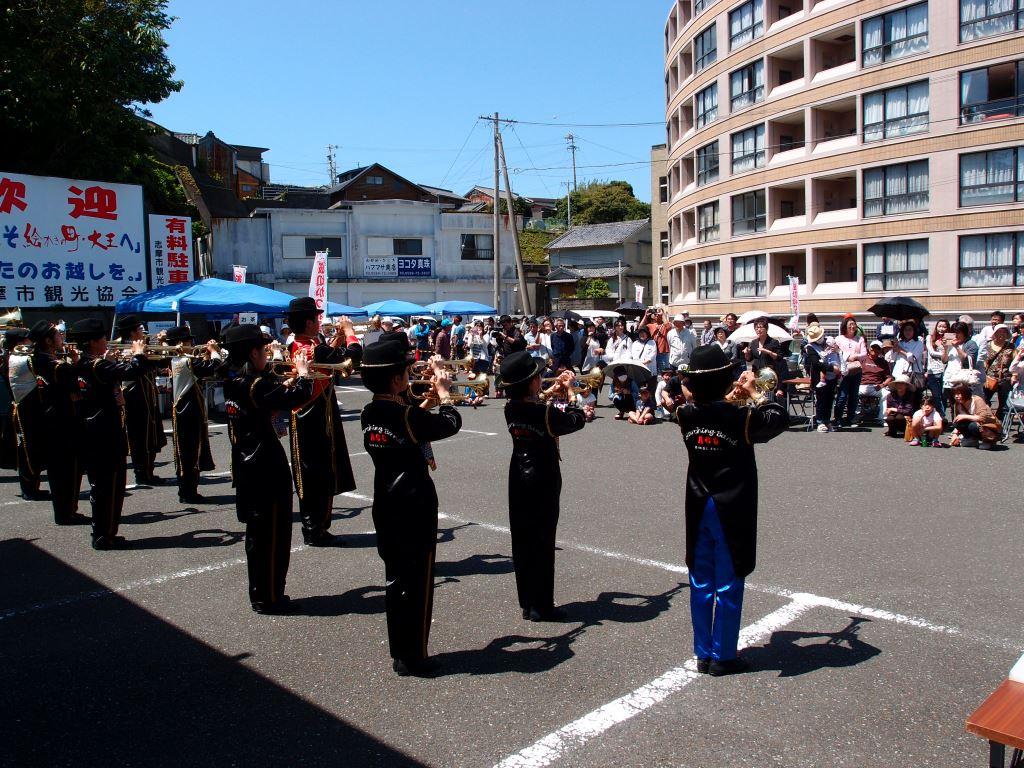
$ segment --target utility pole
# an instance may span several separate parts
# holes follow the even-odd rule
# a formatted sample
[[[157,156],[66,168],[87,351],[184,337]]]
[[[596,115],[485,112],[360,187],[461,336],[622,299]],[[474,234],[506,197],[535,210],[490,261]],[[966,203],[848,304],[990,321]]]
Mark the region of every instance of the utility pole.
[[[572,186],[573,191],[576,191],[577,187],[576,156],[577,145],[574,142],[574,134],[569,133],[564,137],[567,141],[568,145],[567,147],[571,154],[573,175]]]
[[[494,166],[493,209],[492,227],[493,231],[493,306],[500,313],[501,309],[500,302],[500,204],[499,150],[500,133],[499,128],[499,113],[495,111],[493,118]]]
[[[327,159],[329,178],[329,184],[332,186],[337,183],[337,172],[335,150],[340,146],[332,144],[327,144]]]
[[[567,188],[567,229],[571,227],[571,216],[572,212],[571,205],[571,195],[572,193],[571,182],[566,181],[561,183]]]
[[[522,302],[522,308],[525,315],[533,315],[532,302],[527,290],[525,271],[520,248],[518,225],[516,221],[514,203],[509,175],[500,132],[497,137],[505,187],[506,203],[513,236],[513,243],[518,286]]]

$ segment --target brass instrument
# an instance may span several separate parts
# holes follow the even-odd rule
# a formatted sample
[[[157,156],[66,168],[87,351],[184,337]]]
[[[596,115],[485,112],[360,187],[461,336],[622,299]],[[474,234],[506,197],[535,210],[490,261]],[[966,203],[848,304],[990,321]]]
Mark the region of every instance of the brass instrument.
[[[594,389],[599,389],[603,382],[605,373],[603,369],[596,367],[587,374],[575,377],[572,389],[572,395],[588,396]],[[559,382],[559,377],[541,378],[542,391],[539,396],[541,400],[548,400],[551,396],[547,390]]]
[[[316,363],[311,360],[307,362],[307,367],[312,371],[321,371],[330,374],[336,374],[344,379],[350,377],[355,371],[354,362],[350,359],[346,359],[339,363]],[[270,361],[276,365],[292,365],[291,357],[286,351],[282,350],[282,359]]]
[[[16,308],[0,316],[0,331],[5,331],[10,329],[23,327],[23,317],[20,308]]]
[[[738,381],[724,399],[732,404],[741,407],[757,404],[771,393],[778,389],[779,383],[777,373],[771,367],[763,367],[757,375],[754,381],[755,388],[760,396],[756,399],[750,398],[745,391],[738,386]]]
[[[474,361],[471,355],[467,354],[465,357],[457,359],[444,359],[436,362],[440,366],[457,372],[461,370],[468,372],[472,370]],[[430,367],[431,364],[429,360],[425,361],[416,361],[413,367],[415,371],[420,372]]]
[[[489,391],[490,382],[488,376],[482,376],[470,381],[449,381],[451,402],[458,403],[466,402],[477,397],[485,396]],[[415,380],[410,382],[410,392],[413,399],[419,401],[427,399],[437,400],[434,380]],[[474,394],[467,394],[458,390],[462,388],[470,388]]]
[[[269,365],[275,374],[287,377],[293,377],[297,375],[297,371],[294,364],[290,361],[285,360],[281,361],[269,361]],[[331,374],[323,373],[318,371],[310,370],[307,378],[314,380],[322,380],[332,378]],[[306,367],[313,369],[312,364]]]

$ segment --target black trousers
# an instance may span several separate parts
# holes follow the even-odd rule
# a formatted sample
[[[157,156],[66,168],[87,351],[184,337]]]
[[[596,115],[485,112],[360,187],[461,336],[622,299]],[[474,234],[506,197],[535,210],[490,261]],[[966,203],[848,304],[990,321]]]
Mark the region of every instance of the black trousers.
[[[435,541],[429,549],[422,552],[385,560],[386,592],[385,599],[390,656],[410,663],[426,659],[432,612],[434,582],[433,575],[436,546]]]
[[[131,458],[135,477],[140,481],[153,479],[156,454],[151,448],[149,442],[149,425],[150,419],[148,411],[142,406],[136,405],[130,409],[126,407],[126,425],[128,434]]]
[[[278,602],[285,593],[286,577],[290,561],[291,529],[292,516],[290,505],[284,505],[279,502],[272,502],[253,515],[246,525],[245,546],[249,584],[248,588],[250,600],[253,605],[268,605]]]
[[[31,496],[40,492],[40,468],[35,465],[30,458],[27,451],[23,440],[19,439],[17,453],[17,465],[20,488],[23,496]]]
[[[512,549],[519,605],[524,610],[532,609],[543,612],[554,607],[555,545],[559,510],[559,497],[556,491],[553,502],[549,493],[542,498],[526,499],[519,497],[514,499],[510,493],[510,525]]]
[[[52,451],[48,461],[47,475],[55,521],[59,523],[69,518],[77,512],[82,475],[77,454],[73,446],[69,446],[64,450]]]
[[[986,404],[991,407],[993,396],[996,395],[998,405],[996,411],[996,416],[1001,420],[1005,413],[1006,404],[1008,400],[1010,391],[1012,388],[1012,383],[1010,379],[1000,379],[995,390],[983,389],[982,396]]]
[[[302,527],[303,539],[307,543],[327,533],[331,523],[333,506],[333,495],[330,490],[321,483],[317,483],[315,487],[304,486],[304,497],[299,499],[299,510]]]
[[[127,463],[121,443],[117,448],[97,445],[86,460],[86,471],[90,487],[90,499],[92,510],[92,536],[94,541],[99,538],[116,536],[120,522],[125,494]]]

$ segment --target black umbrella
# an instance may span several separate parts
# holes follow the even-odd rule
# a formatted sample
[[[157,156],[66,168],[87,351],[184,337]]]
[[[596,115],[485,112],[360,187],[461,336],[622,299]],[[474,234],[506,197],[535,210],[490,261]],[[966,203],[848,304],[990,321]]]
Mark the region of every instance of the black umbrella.
[[[559,318],[570,321],[582,322],[584,318],[576,312],[569,310],[565,310],[555,313],[550,316],[553,319]]]
[[[898,296],[881,300],[868,309],[879,318],[888,318],[899,321],[912,320],[919,322],[930,314],[928,309],[914,299],[908,297]]]
[[[647,308],[641,303],[634,301],[625,301],[615,310],[622,315],[639,317],[643,315]]]

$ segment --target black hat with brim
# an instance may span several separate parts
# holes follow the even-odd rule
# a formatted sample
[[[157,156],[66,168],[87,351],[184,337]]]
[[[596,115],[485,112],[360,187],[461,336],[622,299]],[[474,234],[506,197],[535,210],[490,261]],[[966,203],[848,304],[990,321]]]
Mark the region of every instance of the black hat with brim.
[[[98,318],[90,317],[77,321],[72,327],[71,337],[76,341],[87,342],[103,338],[107,336],[107,329],[103,321]]]
[[[376,342],[365,347],[362,358],[361,367],[365,369],[379,369],[394,368],[399,369],[412,365],[414,359],[410,352],[409,347],[396,340],[390,339]]]
[[[313,312],[317,312],[318,310],[315,299],[308,297],[299,297],[291,300],[288,306],[287,314]]]
[[[697,347],[690,355],[688,376],[693,377],[698,377],[702,375],[715,374],[728,370],[732,367],[732,362],[729,357],[719,345],[711,344]]]
[[[22,343],[27,340],[35,342],[29,329],[21,328],[9,328],[4,333],[4,347],[9,350],[15,346]],[[56,327],[51,325],[54,330]]]
[[[394,341],[404,345],[406,349],[411,349],[412,347],[408,334],[402,331],[390,331],[382,333],[378,339],[378,342],[390,341]]]
[[[500,382],[502,386],[514,386],[528,381],[539,374],[543,370],[544,365],[539,358],[532,356],[528,351],[519,351],[508,356],[501,363],[499,372]]]
[[[272,337],[264,333],[257,325],[250,324],[230,325],[222,334],[222,343],[230,350],[265,345],[273,341]]]
[[[136,330],[143,324],[141,318],[137,315],[132,314],[117,318],[116,329],[119,335],[123,336]]]
[[[164,338],[164,342],[170,345],[179,344],[192,341],[193,337],[190,329],[186,326],[176,326],[167,330]]]
[[[51,322],[43,320],[34,324],[30,330],[23,332],[32,343],[39,343],[57,331],[57,326]],[[8,337],[11,333],[9,330]]]

